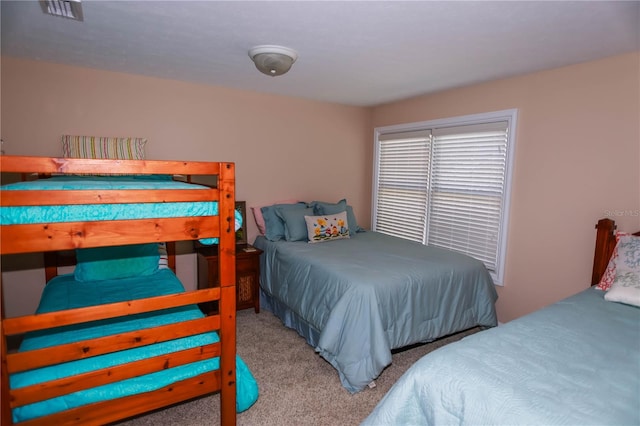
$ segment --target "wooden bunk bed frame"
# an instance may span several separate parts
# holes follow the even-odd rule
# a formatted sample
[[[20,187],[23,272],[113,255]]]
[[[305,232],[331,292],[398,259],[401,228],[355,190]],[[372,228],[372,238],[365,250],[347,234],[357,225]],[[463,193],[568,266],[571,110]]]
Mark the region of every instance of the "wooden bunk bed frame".
[[[122,174],[215,175],[217,180],[216,188],[191,190],[122,190],[2,191],[1,206],[18,206],[218,201],[218,216],[55,223],[24,225],[5,225],[0,228],[1,254],[45,252],[91,247],[188,240],[218,237],[220,287],[56,312],[10,318],[4,318],[0,281],[1,355],[1,424],[13,425],[11,411],[14,407],[208,358],[220,357],[220,369],[175,383],[155,391],[87,405],[24,422],[19,425],[54,424],[105,424],[214,392],[221,392],[221,425],[233,425],[236,421],[236,402],[235,217],[235,164],[230,162],[200,162],[78,159],[39,157],[0,156],[1,172],[51,174]],[[218,314],[191,321],[109,336],[102,338],[30,351],[10,353],[7,348],[7,337],[50,328],[154,311],[172,307],[209,302],[218,300],[220,308]],[[220,339],[218,343],[134,362],[15,390],[9,388],[9,375],[15,372],[197,334],[216,330]]]

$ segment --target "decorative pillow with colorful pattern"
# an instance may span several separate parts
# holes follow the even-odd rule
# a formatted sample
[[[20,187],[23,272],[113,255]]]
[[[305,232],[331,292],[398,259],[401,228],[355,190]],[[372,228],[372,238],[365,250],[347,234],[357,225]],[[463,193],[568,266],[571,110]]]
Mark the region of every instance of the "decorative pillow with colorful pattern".
[[[307,230],[309,243],[314,243],[331,241],[339,239],[350,238],[349,231],[349,227],[347,219],[347,211],[342,212],[329,215],[313,216],[304,216],[305,221],[307,226]]]

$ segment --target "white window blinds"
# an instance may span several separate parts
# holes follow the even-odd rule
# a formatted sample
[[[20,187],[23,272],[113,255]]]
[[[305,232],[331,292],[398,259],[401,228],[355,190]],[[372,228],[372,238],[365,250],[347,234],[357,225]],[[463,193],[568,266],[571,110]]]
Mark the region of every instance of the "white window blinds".
[[[446,248],[467,254],[484,262],[488,270],[495,273],[499,254],[499,243],[503,206],[507,151],[508,123],[504,122],[437,129],[433,133],[433,151],[427,234],[427,244]]]
[[[460,252],[482,261],[498,283],[502,282],[508,207],[512,133],[515,126],[515,110],[402,126],[393,126],[380,132],[376,140],[373,212],[373,230],[419,242]]]
[[[376,231],[405,238],[413,241],[424,242],[429,176],[430,154],[430,131],[420,131],[416,132],[406,132],[390,135],[384,135],[379,138],[379,160],[377,166],[377,204],[374,210]]]

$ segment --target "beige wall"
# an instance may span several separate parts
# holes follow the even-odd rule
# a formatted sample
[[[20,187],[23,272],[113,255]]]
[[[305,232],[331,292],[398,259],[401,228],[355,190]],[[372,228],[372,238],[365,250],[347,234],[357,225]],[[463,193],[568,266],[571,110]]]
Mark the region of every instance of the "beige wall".
[[[345,106],[144,77],[2,57],[2,135],[7,155],[60,155],[59,138],[63,133],[120,136],[143,136],[150,140],[147,151],[149,159],[168,159],[233,161],[237,162],[237,197],[249,206],[286,198],[337,200],[345,196],[354,207],[360,224],[369,227],[373,127],[514,108],[519,109],[505,284],[499,291],[498,311],[500,321],[508,321],[587,287],[589,282],[595,232],[592,226],[609,211],[632,212],[616,218],[621,229],[640,229],[640,179],[640,52],[578,65],[439,93],[369,109]],[[256,235],[255,223],[249,218],[249,240]]]
[[[360,108],[167,80],[2,57],[2,134],[6,155],[61,155],[60,136],[64,134],[115,136],[136,136],[148,138],[147,159],[218,161],[236,161],[237,200],[246,200],[247,206],[288,198],[336,200],[346,197],[363,225],[369,226],[371,164],[369,143],[371,138],[370,109]],[[252,218],[249,222],[249,237],[252,242],[257,231]]]
[[[368,227],[370,222],[371,136],[370,109],[275,96],[167,80],[2,57],[1,68],[2,135],[6,155],[61,156],[60,136],[64,134],[115,136],[138,136],[148,138],[147,159],[160,159],[215,161],[236,161],[237,200],[246,200],[248,207],[285,199],[338,201],[345,196],[353,208],[360,225]],[[35,307],[35,301],[19,307],[27,294],[37,301],[44,278],[43,270],[23,270],[4,274],[7,315],[30,313]],[[194,263],[187,259],[178,264],[178,274],[188,288],[194,282]],[[248,211],[248,241],[253,241],[258,231],[252,217]]]
[[[500,321],[507,321],[556,301],[589,286],[595,238],[594,224],[609,212],[621,215],[614,218],[622,230],[639,230],[640,223],[640,52],[439,93],[374,108],[373,123],[375,127],[515,108],[519,111],[517,127],[510,222],[504,287],[498,289],[500,298],[497,305]]]

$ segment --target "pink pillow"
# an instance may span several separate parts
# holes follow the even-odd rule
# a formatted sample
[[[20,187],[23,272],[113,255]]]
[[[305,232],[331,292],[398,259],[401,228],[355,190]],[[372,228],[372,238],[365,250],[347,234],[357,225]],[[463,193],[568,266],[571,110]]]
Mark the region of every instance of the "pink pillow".
[[[251,210],[254,216],[254,218],[260,234],[265,235],[266,233],[266,226],[261,210],[262,207],[270,206],[276,204],[295,204],[299,202],[298,200],[291,199],[285,200],[259,206],[251,207]]]
[[[596,286],[596,288],[605,291],[609,290],[615,278],[616,274],[616,260],[618,256],[617,244],[621,236],[630,235],[629,233],[617,231],[616,234],[616,245],[612,253],[610,260],[604,273],[600,281]]]

